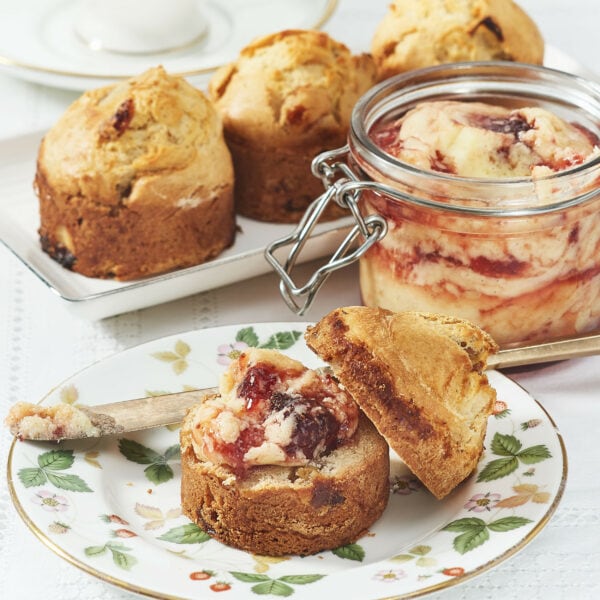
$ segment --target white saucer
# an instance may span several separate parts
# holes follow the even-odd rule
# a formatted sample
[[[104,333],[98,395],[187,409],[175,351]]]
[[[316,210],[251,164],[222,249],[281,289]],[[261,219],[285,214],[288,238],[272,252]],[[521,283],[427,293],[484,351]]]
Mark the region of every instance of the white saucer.
[[[214,69],[234,58],[242,47],[258,36],[288,28],[318,28],[332,15],[338,0],[208,0],[199,1],[200,8],[208,24],[207,32],[196,42],[169,52],[142,55],[113,53],[108,51],[91,49],[77,36],[74,26],[79,6],[75,0],[19,0],[19,2],[5,2],[0,7],[0,66],[13,75],[36,83],[81,91],[135,75],[152,66],[162,64],[168,71],[190,77],[197,86],[207,81]]]

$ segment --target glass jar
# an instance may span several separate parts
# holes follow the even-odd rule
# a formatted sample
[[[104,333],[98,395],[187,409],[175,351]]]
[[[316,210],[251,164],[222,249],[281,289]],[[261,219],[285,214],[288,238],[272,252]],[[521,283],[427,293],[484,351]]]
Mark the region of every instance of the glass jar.
[[[362,222],[363,242],[360,247],[360,289],[364,304],[395,310],[416,310],[442,313],[468,319],[487,330],[502,347],[582,334],[600,328],[600,151],[584,163],[548,176],[495,179],[467,178],[436,171],[423,170],[400,161],[378,147],[369,135],[374,124],[398,118],[422,102],[436,100],[476,101],[511,107],[542,107],[600,138],[600,85],[558,71],[514,63],[489,62],[445,65],[397,76],[378,85],[361,98],[354,109],[345,157],[340,163],[340,151],[316,158],[315,168],[340,204],[349,205]],[[369,224],[374,217],[385,220],[376,232]]]

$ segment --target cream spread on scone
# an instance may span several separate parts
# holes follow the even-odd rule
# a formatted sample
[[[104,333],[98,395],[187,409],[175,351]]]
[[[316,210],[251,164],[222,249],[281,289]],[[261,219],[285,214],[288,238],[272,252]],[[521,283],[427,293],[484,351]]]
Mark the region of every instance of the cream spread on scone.
[[[67,403],[61,403],[47,407],[24,402],[19,402],[11,407],[5,421],[12,434],[20,439],[60,440],[64,438],[76,438],[95,437],[99,434],[99,430],[84,411]]]
[[[227,464],[239,472],[256,465],[274,465],[297,466],[304,465],[335,449],[352,437],[357,427],[359,411],[353,399],[330,374],[306,368],[303,364],[276,351],[251,348],[241,354],[221,377],[219,395],[208,398],[194,409],[193,446],[198,458],[220,464]]]

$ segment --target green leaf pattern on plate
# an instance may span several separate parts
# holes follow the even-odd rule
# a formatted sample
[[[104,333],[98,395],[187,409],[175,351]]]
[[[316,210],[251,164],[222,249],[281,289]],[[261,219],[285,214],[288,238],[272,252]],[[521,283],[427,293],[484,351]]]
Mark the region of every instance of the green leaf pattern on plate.
[[[294,591],[293,585],[306,585],[318,581],[323,578],[323,575],[317,574],[295,575],[285,575],[275,579],[263,574],[238,572],[234,571],[229,573],[239,581],[252,584],[251,591],[258,595],[272,595],[286,597],[292,595]]]
[[[506,532],[528,524],[531,520],[520,517],[512,516],[503,518],[487,523],[483,520],[478,518],[469,518],[459,519],[451,522],[443,528],[444,531],[461,532],[461,534],[454,539],[454,547],[461,555],[481,545],[489,539],[489,531],[498,532]]]
[[[138,464],[149,465],[143,472],[149,481],[157,485],[164,483],[172,479],[174,475],[173,469],[167,462],[174,460],[179,460],[179,444],[175,444],[171,446],[162,454],[139,443],[134,440],[124,438],[119,439],[119,450],[127,459]]]
[[[130,570],[133,566],[137,564],[137,560],[133,555],[129,554],[132,550],[122,544],[123,543],[110,541],[102,545],[85,547],[84,551],[86,556],[91,557],[95,557],[104,555],[110,552],[113,561],[116,566],[124,570]]]
[[[195,523],[189,523],[172,529],[171,529],[159,537],[157,539],[178,544],[190,544],[203,543],[209,540],[210,536],[201,529]]]
[[[537,463],[552,457],[546,446],[542,445],[537,445],[522,449],[522,443],[513,435],[503,435],[499,433],[495,433],[491,446],[492,453],[502,457],[489,462],[479,474],[477,480],[479,482],[490,481],[504,477],[517,470],[520,462],[527,465]]]
[[[353,544],[345,545],[332,550],[332,553],[340,558],[352,560],[362,562],[365,557],[365,553],[364,548],[360,545],[355,543]]]
[[[236,336],[236,341],[245,343],[247,346],[268,349],[285,350],[291,348],[302,335],[302,332],[294,330],[274,333],[264,342],[261,343],[253,327],[247,327],[239,331]]]
[[[82,478],[77,475],[57,472],[69,469],[73,464],[75,459],[73,454],[73,450],[53,450],[39,454],[37,459],[38,467],[24,468],[19,470],[18,475],[21,482],[25,487],[34,487],[43,485],[47,482],[60,489],[76,492],[93,492]]]

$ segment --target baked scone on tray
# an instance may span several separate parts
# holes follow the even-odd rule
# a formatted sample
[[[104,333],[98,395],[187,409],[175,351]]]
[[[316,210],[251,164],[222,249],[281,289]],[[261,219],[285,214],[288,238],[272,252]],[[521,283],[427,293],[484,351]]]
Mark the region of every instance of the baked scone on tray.
[[[489,335],[467,321],[446,316],[414,312],[394,313],[386,309],[362,307],[337,308],[307,330],[305,337],[307,345],[332,367],[337,378],[416,477],[440,500],[473,472],[481,456],[488,420],[496,395],[483,372],[489,355],[497,351],[497,346]]]
[[[307,555],[355,542],[382,515],[389,498],[389,449],[387,443],[350,397],[329,374],[307,369],[301,363],[273,350],[249,349],[240,355],[221,379],[219,395],[208,398],[188,411],[181,432],[181,498],[183,513],[214,538],[231,546],[257,554],[272,556],[291,554]]]
[[[125,81],[86,92],[71,105],[45,136],[39,148],[35,181],[40,211],[40,239],[43,250],[66,268],[90,277],[131,280],[199,264],[216,256],[233,243],[235,232],[233,197],[234,178],[232,160],[224,140],[221,121],[215,109],[205,95],[182,78],[170,75],[160,66]]]
[[[243,49],[236,60],[218,70],[210,81],[209,94],[222,116],[226,140],[233,157],[236,176],[235,193],[237,210],[240,214],[260,221],[279,222],[298,222],[311,202],[323,192],[323,182],[311,174],[311,161],[321,152],[334,149],[345,144],[354,103],[375,83],[375,65],[370,55],[365,53],[355,55],[344,45],[323,32],[311,30],[284,30],[255,40]],[[323,215],[329,219],[347,215],[346,210],[332,203]]]

